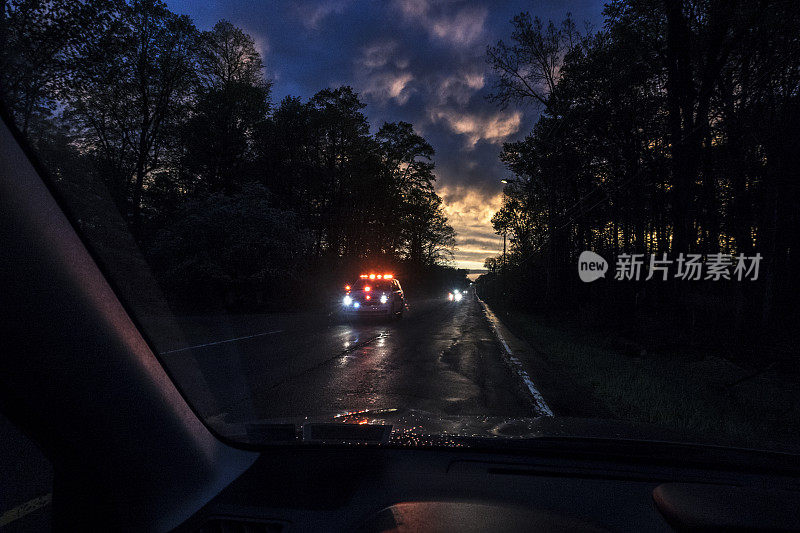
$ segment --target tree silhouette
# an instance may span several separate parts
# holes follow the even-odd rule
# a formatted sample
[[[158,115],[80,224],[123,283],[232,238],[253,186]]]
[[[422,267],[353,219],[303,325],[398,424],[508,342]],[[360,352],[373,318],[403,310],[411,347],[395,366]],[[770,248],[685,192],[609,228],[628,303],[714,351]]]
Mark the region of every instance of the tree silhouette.
[[[790,273],[800,264],[796,176],[797,149],[800,105],[799,5],[783,2],[725,2],[713,0],[614,0],[606,6],[603,29],[577,37],[570,23],[546,26],[526,13],[513,18],[511,43],[488,47],[487,58],[496,75],[493,100],[501,106],[535,104],[543,113],[525,140],[505,144],[500,158],[518,178],[506,186],[503,206],[492,221],[497,232],[509,234],[508,273],[521,289],[506,296],[523,305],[531,301],[568,309],[601,298],[626,312],[606,313],[604,319],[626,319],[667,309],[680,334],[688,334],[700,313],[720,331],[755,334],[759,328],[742,328],[746,316],[768,329],[776,319],[789,320],[799,282]],[[766,264],[763,279],[750,285],[721,284],[617,285],[581,285],[573,270],[579,253],[589,248],[611,258],[620,253],[641,253],[764,254]],[[736,319],[723,323],[734,308]]]

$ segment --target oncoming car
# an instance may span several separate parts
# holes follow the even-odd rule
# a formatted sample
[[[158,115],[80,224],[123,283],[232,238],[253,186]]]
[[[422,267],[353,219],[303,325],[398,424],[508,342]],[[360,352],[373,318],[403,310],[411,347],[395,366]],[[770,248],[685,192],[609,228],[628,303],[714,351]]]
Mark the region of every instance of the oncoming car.
[[[380,316],[400,318],[403,314],[405,306],[404,293],[398,280],[391,274],[362,274],[356,282],[345,286],[345,293],[342,299],[342,312],[348,316]]]
[[[464,294],[463,294],[462,290],[458,289],[454,289],[454,290],[448,293],[448,301],[452,301],[459,302],[463,299]]]

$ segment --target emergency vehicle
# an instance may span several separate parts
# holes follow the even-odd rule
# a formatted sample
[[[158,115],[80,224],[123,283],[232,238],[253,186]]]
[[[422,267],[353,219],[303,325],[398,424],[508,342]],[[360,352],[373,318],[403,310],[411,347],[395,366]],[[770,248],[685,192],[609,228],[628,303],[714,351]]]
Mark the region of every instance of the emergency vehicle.
[[[345,315],[354,316],[380,316],[400,318],[403,314],[405,306],[404,294],[399,281],[391,274],[379,274],[372,273],[360,275],[358,280],[344,287],[345,291],[342,300],[342,310]]]

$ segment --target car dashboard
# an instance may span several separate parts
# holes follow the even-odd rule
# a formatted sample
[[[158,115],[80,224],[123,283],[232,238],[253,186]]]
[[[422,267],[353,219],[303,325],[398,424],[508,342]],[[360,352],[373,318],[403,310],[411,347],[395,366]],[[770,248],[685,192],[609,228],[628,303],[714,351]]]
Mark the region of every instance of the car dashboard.
[[[559,457],[558,451],[523,455],[462,450],[301,446],[273,448],[259,458],[252,467],[177,530],[182,531],[266,531],[654,531],[751,528],[773,530],[793,530],[800,524],[800,484],[796,477],[674,464],[644,464],[641,460]]]

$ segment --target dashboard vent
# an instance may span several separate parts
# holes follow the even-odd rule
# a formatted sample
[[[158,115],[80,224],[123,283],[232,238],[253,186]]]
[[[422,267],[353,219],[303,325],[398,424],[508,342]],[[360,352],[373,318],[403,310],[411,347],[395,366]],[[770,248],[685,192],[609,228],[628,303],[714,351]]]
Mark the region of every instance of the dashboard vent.
[[[200,529],[198,533],[280,533],[286,530],[286,523],[275,521],[269,521],[253,519],[233,518],[213,518],[205,523]]]

